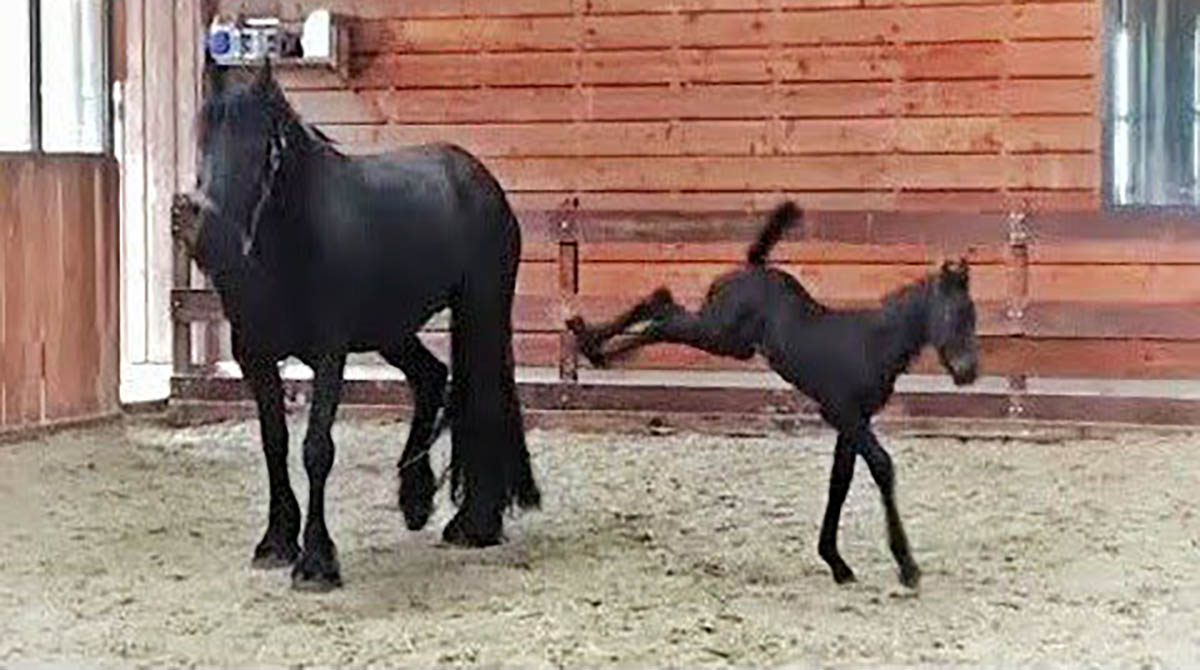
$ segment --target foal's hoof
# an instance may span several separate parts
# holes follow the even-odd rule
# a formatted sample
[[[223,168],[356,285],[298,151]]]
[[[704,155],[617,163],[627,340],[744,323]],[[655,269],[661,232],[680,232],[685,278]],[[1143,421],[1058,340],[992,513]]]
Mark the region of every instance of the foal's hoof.
[[[567,319],[566,324],[567,328],[575,335],[578,337],[587,333],[587,329],[584,320],[579,316],[574,316]]]
[[[676,303],[670,290],[664,287],[660,287],[651,294],[647,302],[652,309],[659,309],[670,306]]]
[[[598,369],[606,367],[606,360],[600,349],[597,340],[589,330],[581,317],[576,316],[567,320],[566,325],[575,337],[577,348],[580,354],[584,356],[593,367]]]
[[[296,560],[300,552],[299,546],[295,541],[278,540],[267,536],[256,546],[251,564],[251,568],[267,570],[284,568],[292,565]]]
[[[899,580],[904,587],[911,589],[918,589],[921,575],[919,568],[915,564],[909,567],[900,569]]]
[[[327,592],[342,586],[338,562],[332,551],[327,555],[322,555],[315,552],[303,553],[293,569],[292,578],[292,588],[299,591],[312,592]]]
[[[498,518],[495,523],[489,523],[484,529],[467,520],[464,514],[460,511],[444,528],[442,538],[446,544],[468,548],[482,548],[501,544],[504,540],[501,523]]]
[[[414,467],[401,475],[401,481],[399,491],[399,506],[404,516],[406,527],[411,531],[416,531],[424,528],[433,512],[434,506],[433,501],[436,490],[436,482],[431,469],[427,467],[423,468]]]

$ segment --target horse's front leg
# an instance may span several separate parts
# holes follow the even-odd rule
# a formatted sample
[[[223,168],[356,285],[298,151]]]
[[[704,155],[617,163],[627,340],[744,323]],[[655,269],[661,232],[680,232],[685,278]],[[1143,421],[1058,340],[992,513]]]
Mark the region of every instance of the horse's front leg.
[[[268,473],[269,489],[269,517],[267,530],[255,549],[252,565],[257,568],[277,568],[292,565],[299,553],[298,539],[301,523],[300,508],[290,484],[287,466],[288,432],[285,417],[282,384],[275,361],[262,358],[252,358],[240,362],[244,377],[250,386],[257,405],[262,443]]]
[[[304,442],[304,464],[309,480],[309,498],[308,513],[303,538],[303,550],[293,570],[293,587],[303,590],[324,591],[341,586],[341,580],[336,548],[327,530],[324,511],[325,485],[334,460],[334,445],[330,434],[340,399],[346,355],[341,352],[319,355],[311,362],[314,370],[313,392],[308,425]]]

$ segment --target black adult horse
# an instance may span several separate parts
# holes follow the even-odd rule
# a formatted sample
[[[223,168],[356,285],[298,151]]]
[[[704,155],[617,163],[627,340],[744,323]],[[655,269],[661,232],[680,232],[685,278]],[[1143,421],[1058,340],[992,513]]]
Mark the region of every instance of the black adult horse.
[[[976,379],[978,359],[975,335],[975,308],[969,293],[967,262],[945,263],[939,270],[888,295],[879,310],[832,310],[817,302],[790,274],[766,264],[769,252],[795,220],[798,210],[790,201],[777,208],[747,254],[747,264],[714,280],[699,312],[693,315],[677,304],[663,287],[609,323],[590,326],[577,316],[568,321],[583,354],[598,368],[651,343],[666,342],[685,344],[713,354],[746,360],[761,352],[775,372],[818,403],[822,418],[838,432],[826,510],[820,533],[819,552],[839,584],[854,580],[854,575],[837,550],[837,527],[858,454],[863,457],[883,497],[890,547],[897,562],[902,584],[916,587],[921,572],[912,557],[894,498],[894,472],[891,459],[871,430],[871,418],[889,401],[896,380],[925,345],[932,345],[957,385],[970,384]],[[644,330],[605,350],[606,344],[637,323],[646,323]]]
[[[254,553],[254,566],[292,566],[294,587],[321,590],[341,585],[336,549],[324,521],[325,484],[335,456],[330,431],[340,399],[344,366],[349,352],[376,351],[406,374],[415,398],[414,420],[401,461],[400,502],[409,528],[421,528],[430,516],[436,484],[427,453],[446,384],[447,368],[417,339],[416,332],[435,312],[451,309],[451,488],[459,509],[442,533],[448,543],[482,547],[502,540],[502,514],[514,502],[526,508],[540,505],[540,493],[530,470],[514,376],[511,313],[521,242],[518,223],[498,182],[464,149],[442,144],[417,146],[384,155],[349,157],[337,152],[325,137],[298,117],[273,79],[268,62],[250,82],[233,82],[210,64],[199,129],[202,163],[198,194],[201,221],[195,256],[216,286],[232,328],[234,354],[256,399],[270,487],[269,524]],[[314,369],[313,394],[302,456],[311,487],[302,549],[297,543],[302,517],[285,468],[288,442],[278,361],[293,355]]]

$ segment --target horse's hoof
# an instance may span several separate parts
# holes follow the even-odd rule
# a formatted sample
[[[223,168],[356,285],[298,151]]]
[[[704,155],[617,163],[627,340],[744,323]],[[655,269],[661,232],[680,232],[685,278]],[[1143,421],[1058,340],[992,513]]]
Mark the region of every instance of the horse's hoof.
[[[836,569],[833,572],[833,577],[835,582],[840,585],[850,584],[858,581],[852,570],[848,567],[844,567],[840,570]]]
[[[342,586],[338,562],[331,550],[330,555],[323,556],[315,552],[303,553],[293,568],[292,579],[292,588],[297,591],[312,592],[327,592]]]
[[[300,553],[299,545],[293,541],[280,540],[270,537],[265,537],[255,549],[251,563],[251,567],[255,569],[269,570],[283,568],[293,565]]]
[[[482,548],[502,544],[504,539],[500,524],[494,524],[494,528],[482,529],[469,528],[461,512],[447,524],[443,531],[442,538],[445,544],[467,548]]]
[[[295,561],[295,556],[290,559],[282,556],[272,555],[256,555],[251,562],[251,568],[259,570],[273,570],[285,568],[291,566]]]
[[[313,593],[327,593],[339,588],[343,585],[339,575],[305,578],[300,578],[293,574],[292,585],[293,590],[300,592]]]
[[[899,581],[904,587],[915,590],[919,587],[921,574],[919,568],[914,565],[908,568],[901,568],[899,576]]]
[[[431,470],[427,468],[413,468],[411,472],[402,473],[399,494],[399,506],[403,514],[407,530],[416,531],[425,527],[434,509],[433,499],[436,491],[436,483]]]

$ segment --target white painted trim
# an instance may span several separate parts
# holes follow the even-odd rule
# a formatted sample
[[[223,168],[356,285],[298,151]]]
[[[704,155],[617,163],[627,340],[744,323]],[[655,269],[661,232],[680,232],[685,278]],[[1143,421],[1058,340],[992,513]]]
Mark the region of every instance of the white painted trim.
[[[194,119],[198,103],[202,58],[200,35],[200,0],[126,0],[126,79],[121,85],[123,115],[117,128],[122,136],[118,156],[122,169],[121,217],[122,309],[122,369],[135,365],[171,363],[172,327],[169,302],[172,285],[172,242],[170,230],[170,204],[174,193],[191,188],[195,179]]]

